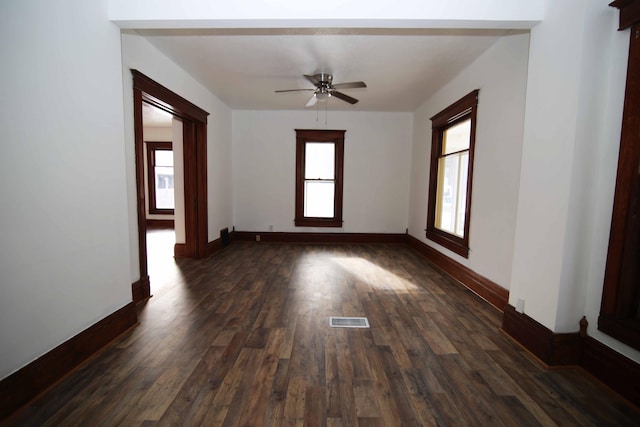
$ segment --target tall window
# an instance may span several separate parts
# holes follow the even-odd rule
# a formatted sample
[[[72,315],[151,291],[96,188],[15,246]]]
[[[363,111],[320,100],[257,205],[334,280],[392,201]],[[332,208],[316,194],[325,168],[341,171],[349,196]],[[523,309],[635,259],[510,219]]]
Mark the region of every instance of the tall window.
[[[172,142],[146,142],[147,149],[149,213],[154,214],[174,214],[174,172]]]
[[[471,188],[477,102],[479,90],[475,90],[447,108],[431,118],[432,124],[432,144],[428,207],[428,215],[426,237],[463,256],[468,258],[469,246],[469,223],[471,200]]]
[[[344,148],[344,130],[296,130],[296,203],[295,226],[324,227],[342,227],[342,187]]]

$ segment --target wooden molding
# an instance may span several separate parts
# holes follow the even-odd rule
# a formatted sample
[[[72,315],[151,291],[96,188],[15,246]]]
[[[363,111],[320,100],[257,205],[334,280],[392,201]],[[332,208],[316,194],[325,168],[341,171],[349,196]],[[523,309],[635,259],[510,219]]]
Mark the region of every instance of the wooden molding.
[[[183,258],[187,257],[186,252],[186,244],[182,243],[176,243],[174,246],[174,257],[177,258]]]
[[[175,221],[172,219],[148,219],[147,218],[146,223],[147,228],[164,229],[171,229],[175,228]]]
[[[549,366],[558,366],[579,365],[582,351],[582,338],[578,332],[574,333],[569,333],[557,334],[535,320],[525,314],[518,313],[513,306],[507,304],[503,313],[502,330],[521,344],[530,352],[545,364]]]
[[[458,281],[502,312],[508,303],[509,291],[489,279],[484,277],[465,266],[455,261],[410,235],[407,235],[409,245],[428,260],[434,264],[440,269]]]
[[[640,0],[616,0],[609,4],[610,6],[615,7],[619,9],[619,30],[623,30],[636,24],[640,22]]]
[[[232,241],[256,242],[256,236],[260,235],[260,242],[281,243],[309,243],[332,244],[372,244],[376,243],[391,244],[406,244],[406,234],[364,233],[339,233],[273,232],[233,231],[231,234]]]
[[[135,305],[131,302],[115,312],[68,340],[11,375],[0,381],[0,420],[4,419],[44,391],[55,384],[120,335],[138,323]]]
[[[207,256],[208,257],[221,250],[223,247],[221,238],[219,238],[207,243]]]
[[[138,280],[132,284],[132,300],[135,305],[151,297],[150,290],[150,280],[148,275]]]
[[[581,367],[608,386],[623,397],[639,407],[640,405],[640,365],[591,337],[588,336],[583,338],[583,351]]]
[[[519,343],[547,366],[576,366],[583,369],[626,399],[640,407],[640,365],[584,333],[555,333],[528,316],[517,312],[513,306],[507,305],[503,315],[502,330]]]

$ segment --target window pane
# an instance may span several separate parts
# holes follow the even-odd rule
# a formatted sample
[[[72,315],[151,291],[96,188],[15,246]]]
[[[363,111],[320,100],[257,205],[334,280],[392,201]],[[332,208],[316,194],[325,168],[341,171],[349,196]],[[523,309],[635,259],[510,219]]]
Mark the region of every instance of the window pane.
[[[331,218],[334,216],[334,190],[335,186],[333,181],[306,181],[305,184],[304,217]]]
[[[438,170],[439,174],[437,184],[436,214],[435,227],[439,229],[463,238],[464,232],[466,207],[467,187],[467,178],[469,153],[466,151],[444,157],[439,159]]]
[[[458,155],[451,155],[451,156],[440,158],[438,168],[439,175],[437,185],[436,216],[435,227],[444,231],[451,233],[455,231],[456,204],[458,197],[457,193],[458,169]]]
[[[155,166],[164,166],[173,167],[173,150],[155,150]]]
[[[456,220],[455,234],[461,237],[464,237],[465,216],[466,212],[467,184],[467,180],[469,153],[467,152],[460,153],[460,160],[459,167],[460,175],[458,189],[457,215]]]
[[[155,167],[155,189],[156,209],[174,209],[174,172],[173,167]]]
[[[305,179],[334,179],[335,151],[335,143],[319,143],[309,142],[305,144]]]
[[[468,119],[447,129],[443,132],[442,151],[442,155],[443,155],[469,149],[470,145],[471,119]]]

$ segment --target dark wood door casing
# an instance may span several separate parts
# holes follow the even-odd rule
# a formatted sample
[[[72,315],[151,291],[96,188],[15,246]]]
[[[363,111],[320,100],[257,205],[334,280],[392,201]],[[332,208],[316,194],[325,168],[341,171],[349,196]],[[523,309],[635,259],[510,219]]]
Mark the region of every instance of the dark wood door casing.
[[[184,257],[202,258],[207,256],[208,225],[207,200],[207,158],[206,154],[208,113],[175,93],[136,70],[131,70],[133,77],[134,111],[134,128],[136,176],[139,261],[141,281],[148,283],[148,275],[146,239],[146,222],[145,211],[146,201],[144,185],[144,153],[142,107],[142,103],[146,102],[171,114],[181,120],[183,124],[185,201],[185,231],[186,239]]]

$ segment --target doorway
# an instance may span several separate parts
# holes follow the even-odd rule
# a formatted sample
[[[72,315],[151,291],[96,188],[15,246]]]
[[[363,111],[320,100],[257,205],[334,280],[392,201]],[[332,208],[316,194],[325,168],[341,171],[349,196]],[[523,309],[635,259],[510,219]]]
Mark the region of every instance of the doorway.
[[[136,70],[131,70],[133,77],[134,119],[138,239],[140,280],[134,283],[132,290],[134,304],[151,296],[147,254],[147,197],[145,193],[145,171],[144,164],[145,154],[143,127],[143,104],[147,104],[170,114],[182,124],[183,171],[184,185],[184,243],[175,243],[174,252],[175,257],[198,258],[206,257],[208,240],[206,139],[208,113]]]

